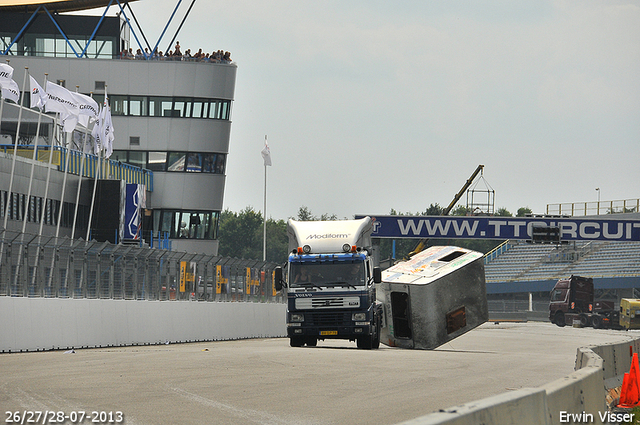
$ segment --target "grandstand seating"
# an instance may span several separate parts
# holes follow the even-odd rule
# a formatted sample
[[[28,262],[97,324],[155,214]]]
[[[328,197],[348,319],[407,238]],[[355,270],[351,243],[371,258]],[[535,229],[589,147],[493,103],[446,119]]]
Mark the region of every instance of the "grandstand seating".
[[[589,277],[629,277],[640,276],[640,242],[612,242],[591,241],[587,242],[577,242],[559,246],[542,244],[532,244],[524,242],[509,242],[509,248],[486,262],[485,267],[486,278],[487,282],[534,281],[535,280],[553,280],[573,275],[579,275]]]

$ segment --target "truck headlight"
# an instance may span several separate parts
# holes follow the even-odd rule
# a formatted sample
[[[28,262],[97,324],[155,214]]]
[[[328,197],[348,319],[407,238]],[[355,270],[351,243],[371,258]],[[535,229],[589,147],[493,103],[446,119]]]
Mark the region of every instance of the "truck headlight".
[[[293,322],[303,322],[304,320],[304,315],[302,314],[291,314],[290,317],[290,321]]]
[[[353,313],[352,316],[352,320],[355,321],[362,321],[367,319],[367,314],[364,312],[360,312],[358,313]]]

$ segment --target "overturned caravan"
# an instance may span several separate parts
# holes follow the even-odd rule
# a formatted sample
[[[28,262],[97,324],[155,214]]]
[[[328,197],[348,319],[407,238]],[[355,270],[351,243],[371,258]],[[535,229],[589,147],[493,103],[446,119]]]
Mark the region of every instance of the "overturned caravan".
[[[383,321],[380,336],[380,342],[388,346],[414,349],[433,349],[473,329],[488,320],[488,312],[483,257],[481,253],[454,246],[433,246],[415,255],[410,260],[397,264],[382,272],[382,281],[377,288],[377,301],[384,305]]]

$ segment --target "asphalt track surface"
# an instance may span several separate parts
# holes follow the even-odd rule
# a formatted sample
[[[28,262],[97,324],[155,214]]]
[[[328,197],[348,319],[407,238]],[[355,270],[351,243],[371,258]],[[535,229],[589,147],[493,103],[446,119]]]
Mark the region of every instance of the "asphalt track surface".
[[[548,323],[488,323],[433,351],[406,350],[382,346],[377,350],[357,350],[354,343],[343,341],[320,341],[317,347],[291,348],[287,339],[261,339],[152,346],[81,349],[69,354],[62,351],[0,354],[0,410],[3,424],[8,423],[9,411],[38,411],[85,412],[89,417],[81,423],[90,424],[91,412],[122,412],[125,424],[273,424],[277,425],[320,424],[393,424],[452,406],[525,387],[537,387],[572,373],[578,347],[626,340],[640,336],[640,332],[570,328],[559,328]]]

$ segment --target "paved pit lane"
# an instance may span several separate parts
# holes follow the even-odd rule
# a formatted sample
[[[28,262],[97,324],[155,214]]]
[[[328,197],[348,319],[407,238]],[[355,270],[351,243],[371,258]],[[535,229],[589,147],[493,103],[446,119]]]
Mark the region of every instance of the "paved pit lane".
[[[557,327],[548,323],[495,323],[490,322],[433,351],[405,350],[383,346],[378,350],[358,350],[354,343],[343,341],[320,341],[317,347],[291,348],[287,339],[263,339],[136,347],[77,349],[75,353],[49,352],[0,354],[0,411],[6,424],[9,411],[60,411],[68,415],[72,412],[122,412],[125,424],[268,424],[283,425],[316,424],[393,424],[452,406],[525,387],[537,387],[573,372],[577,347],[621,341],[640,336],[640,331],[616,331]]]

